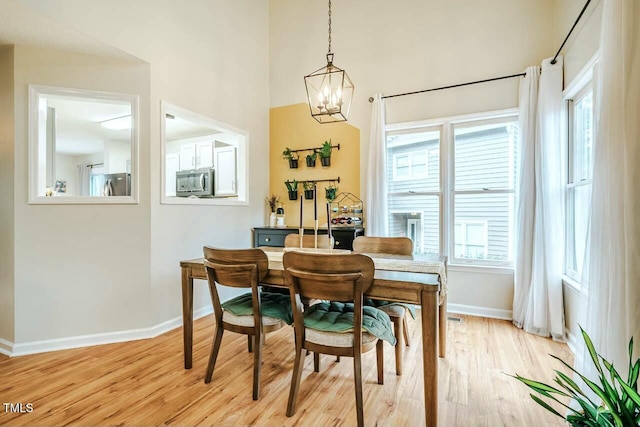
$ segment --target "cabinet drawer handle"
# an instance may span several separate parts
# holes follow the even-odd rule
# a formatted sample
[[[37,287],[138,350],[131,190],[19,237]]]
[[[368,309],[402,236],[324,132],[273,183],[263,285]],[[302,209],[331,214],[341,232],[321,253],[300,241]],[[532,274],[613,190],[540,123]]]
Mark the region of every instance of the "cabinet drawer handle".
[[[265,240],[265,242],[269,242],[271,239],[268,237],[266,237]]]
[[[335,246],[339,246],[340,245],[340,241],[335,241]]]

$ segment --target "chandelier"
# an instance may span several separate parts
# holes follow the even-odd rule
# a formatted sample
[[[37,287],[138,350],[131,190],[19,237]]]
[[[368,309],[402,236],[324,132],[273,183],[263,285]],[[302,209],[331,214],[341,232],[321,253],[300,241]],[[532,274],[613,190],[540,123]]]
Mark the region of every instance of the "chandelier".
[[[328,3],[329,8],[328,17],[328,51],[326,57],[327,61],[327,65],[304,77],[308,101],[312,117],[320,123],[329,123],[334,122],[347,121],[350,109],[354,89],[354,85],[344,70],[337,67],[333,64],[333,54],[331,50],[331,0]]]

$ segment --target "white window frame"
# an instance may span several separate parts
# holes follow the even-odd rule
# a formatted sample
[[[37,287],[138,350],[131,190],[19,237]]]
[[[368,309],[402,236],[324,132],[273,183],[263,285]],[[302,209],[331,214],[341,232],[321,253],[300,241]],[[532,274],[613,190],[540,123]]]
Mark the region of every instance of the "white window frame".
[[[393,181],[407,181],[419,179],[423,179],[428,178],[428,172],[429,152],[428,148],[423,150],[417,150],[408,152],[398,153],[393,153],[393,164],[392,168],[393,172]],[[399,157],[409,157],[408,169],[409,167],[409,172],[408,176],[397,176],[397,162]],[[413,157],[420,155],[423,157],[425,166],[425,171],[423,174],[415,175],[413,171]]]
[[[573,229],[572,218],[569,214],[569,196],[572,188],[592,184],[592,178],[582,181],[576,182],[573,178],[573,143],[572,141],[574,132],[573,127],[573,101],[577,101],[583,97],[590,89],[593,92],[592,97],[592,103],[594,107],[592,143],[594,147],[597,142],[595,132],[595,118],[596,93],[593,82],[595,72],[599,59],[599,52],[596,52],[584,66],[576,76],[567,86],[563,93],[564,106],[565,110],[564,119],[564,131],[567,167],[566,185],[564,194],[566,215],[565,222],[565,264],[564,266],[565,282],[582,293],[586,295],[586,287],[583,286],[583,278],[575,271],[569,269],[569,261],[573,262],[573,258],[570,256],[571,252],[570,243],[573,239],[573,235],[569,231]]]
[[[505,262],[486,260],[477,260],[457,259],[453,257],[455,246],[453,239],[454,217],[454,196],[452,190],[454,186],[453,155],[453,139],[452,126],[468,123],[475,125],[479,122],[485,120],[505,121],[510,118],[517,120],[518,114],[518,108],[507,109],[418,121],[386,124],[385,129],[385,138],[388,133],[393,133],[417,131],[440,131],[439,145],[440,185],[439,191],[394,193],[389,193],[388,196],[411,196],[422,195],[437,196],[439,200],[439,248],[440,254],[448,256],[450,266],[473,269],[479,268],[486,272],[490,271],[511,273],[513,269],[513,261]],[[515,222],[515,210],[511,209],[510,220]],[[509,244],[513,248],[512,235]],[[514,193],[516,189],[504,191]]]
[[[592,81],[588,81],[584,86],[577,91],[575,95],[566,99],[567,107],[567,129],[568,133],[567,142],[567,181],[565,193],[565,208],[567,213],[566,217],[565,232],[566,237],[565,242],[565,274],[576,282],[582,284],[582,272],[579,272],[570,267],[574,262],[574,256],[575,248],[572,247],[575,240],[574,232],[575,228],[575,206],[572,206],[573,202],[571,196],[578,188],[583,187],[592,186],[592,173],[589,177],[579,179],[575,176],[574,165],[574,160],[577,154],[575,120],[574,114],[576,104],[591,92],[592,98],[592,103],[595,107],[593,86]],[[594,131],[593,126],[596,117],[592,117],[592,131]],[[591,150],[593,150],[594,136],[592,133],[592,145]],[[584,259],[583,261],[583,270],[584,268]]]

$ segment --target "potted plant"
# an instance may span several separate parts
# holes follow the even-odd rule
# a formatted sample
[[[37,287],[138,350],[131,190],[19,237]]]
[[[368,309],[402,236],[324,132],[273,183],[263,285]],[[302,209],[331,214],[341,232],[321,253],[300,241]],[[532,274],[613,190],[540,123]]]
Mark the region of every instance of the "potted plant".
[[[314,187],[315,183],[312,181],[305,181],[303,184],[304,191],[304,195],[305,199],[310,200],[314,199]]]
[[[315,167],[316,163],[316,160],[318,153],[315,148],[312,153],[306,155],[306,163],[307,167]]]
[[[333,202],[336,198],[338,189],[332,182],[330,185],[325,188],[326,198],[329,203]]]
[[[275,226],[276,224],[276,208],[277,204],[279,201],[279,196],[273,194],[269,196],[265,199],[265,200],[269,206],[270,210],[269,225],[271,226]]]
[[[324,166],[330,166],[330,160],[332,148],[331,142],[331,138],[330,140],[324,142],[321,148],[320,149],[319,153],[321,160],[321,165]]]
[[[552,413],[564,419],[572,426],[633,426],[640,425],[640,397],[637,386],[638,378],[640,371],[640,357],[633,363],[633,336],[629,343],[629,372],[628,379],[624,380],[610,362],[597,353],[591,340],[587,333],[581,327],[581,332],[592,361],[598,373],[598,380],[599,384],[590,380],[559,357],[553,356],[579,377],[603,403],[597,404],[592,401],[589,395],[582,390],[578,384],[567,375],[555,369],[557,375],[553,380],[561,387],[558,388],[539,382],[524,378],[518,375],[513,376],[537,393],[558,403],[569,410],[565,417],[548,403],[535,395],[531,394],[533,400]],[[572,397],[580,407],[580,410],[573,408],[559,400],[554,395],[567,399]]]
[[[298,196],[298,183],[295,179],[291,181],[288,180],[284,182],[288,190],[288,194],[289,200],[297,200]]]
[[[283,157],[289,161],[289,167],[293,169],[299,168],[298,167],[298,162],[299,156],[297,152],[293,152],[289,147],[285,147],[287,148],[283,151]]]

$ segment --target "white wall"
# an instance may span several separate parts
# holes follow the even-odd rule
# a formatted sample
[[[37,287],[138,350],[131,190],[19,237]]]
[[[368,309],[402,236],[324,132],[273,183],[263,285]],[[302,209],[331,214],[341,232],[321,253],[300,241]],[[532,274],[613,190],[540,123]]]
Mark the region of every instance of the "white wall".
[[[15,46],[15,53],[15,213],[15,344],[148,327],[150,319],[150,238],[149,155],[149,65],[139,61],[131,62],[49,49]],[[37,84],[135,94],[140,96],[140,200],[138,205],[28,205],[28,84]]]
[[[263,225],[264,201],[268,188],[268,135],[269,82],[268,77],[268,3],[248,0],[229,1],[217,0],[186,3],[150,0],[127,1],[117,0],[108,3],[88,2],[81,0],[56,0],[45,2],[27,0],[20,3],[58,23],[138,58],[150,64],[150,102],[140,107],[149,131],[141,140],[141,205],[145,211],[137,220],[137,207],[100,206],[94,209],[85,207],[33,207],[33,220],[48,223],[57,220],[44,210],[65,212],[64,222],[79,222],[77,236],[67,241],[70,247],[82,246],[82,237],[90,235],[78,217],[93,214],[97,217],[107,216],[112,219],[113,238],[91,238],[112,253],[118,253],[124,242],[134,240],[134,248],[116,256],[110,255],[111,262],[126,257],[125,263],[112,262],[118,273],[103,267],[80,271],[85,285],[108,272],[107,286],[82,288],[62,283],[65,254],[50,249],[46,268],[51,269],[56,277],[50,290],[25,307],[24,313],[44,313],[31,319],[19,318],[19,322],[41,325],[38,319],[52,319],[50,323],[63,322],[54,335],[48,330],[20,335],[19,340],[26,340],[147,327],[181,316],[180,259],[201,257],[204,244],[229,247],[250,247],[251,225]],[[248,206],[204,206],[160,205],[160,103],[161,99],[250,132],[249,149],[250,154]],[[57,290],[65,287],[75,294],[73,311],[54,317],[55,308],[47,307],[45,302],[58,301]],[[196,309],[211,303],[205,283],[196,283]],[[53,231],[37,239],[51,246],[65,233]],[[27,250],[20,250],[20,271],[33,260]],[[44,278],[31,275],[26,282],[43,283]],[[78,261],[91,264],[91,253]],[[122,303],[115,312],[108,304],[117,302]],[[21,168],[15,175],[25,177],[26,170]],[[89,316],[96,320],[84,322]]]
[[[561,53],[564,57],[564,87],[566,88],[598,50],[601,30],[602,12],[602,0],[594,0],[590,4],[566,44]],[[555,44],[559,47],[577,18],[587,0],[556,0],[554,5],[555,29]]]
[[[378,92],[388,95],[519,73],[555,53],[552,0],[482,0],[476,1],[454,0],[335,0],[332,5],[332,45],[335,65],[345,69],[355,84],[355,92],[349,122],[361,130],[361,194],[365,194],[371,107],[367,98]],[[305,102],[304,76],[326,64],[327,36],[327,2],[308,0],[270,0],[270,74],[272,107]],[[518,78],[485,84],[386,100],[387,123],[401,122],[517,107]],[[472,274],[452,268],[449,275],[451,292],[449,302],[460,306],[475,305],[506,313],[511,313],[513,277],[499,274]]]
[[[15,235],[13,203],[14,197],[14,98],[13,94],[14,74],[13,47],[7,46],[0,46],[0,352],[10,350],[2,340],[10,343],[14,341],[14,260],[14,239]]]
[[[131,159],[131,143],[129,142],[116,141],[112,140],[108,140],[104,142],[104,160],[106,173],[123,173],[127,172],[127,161]]]

